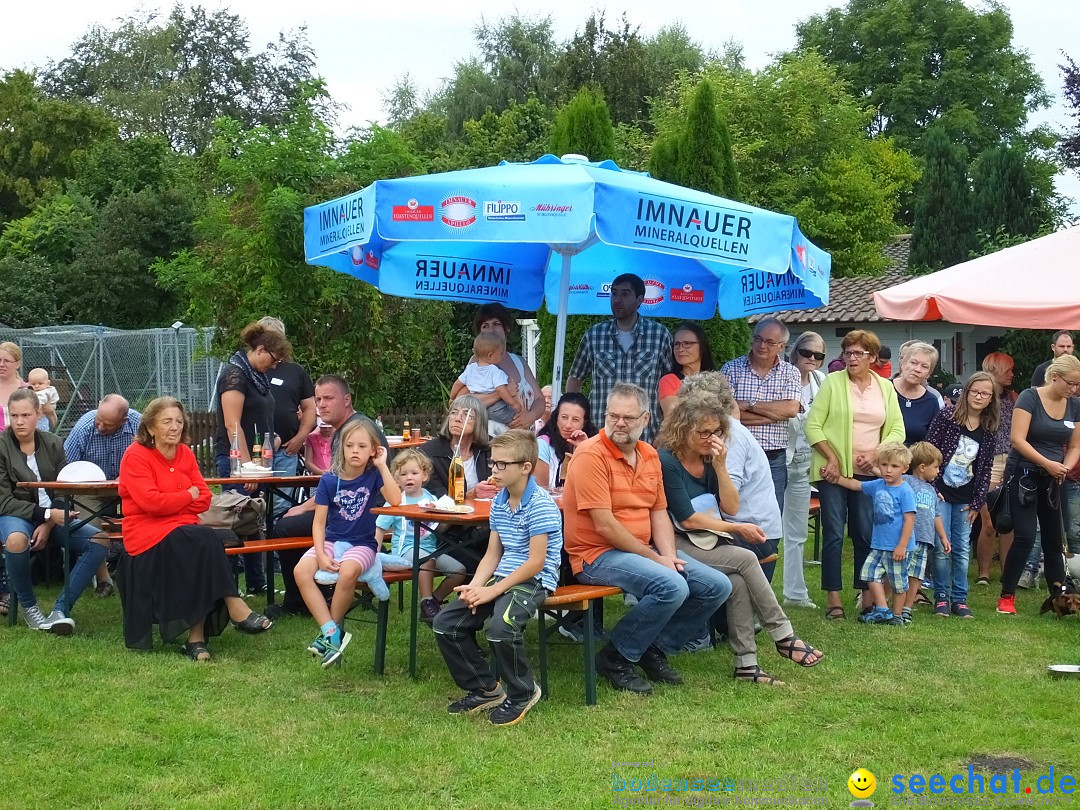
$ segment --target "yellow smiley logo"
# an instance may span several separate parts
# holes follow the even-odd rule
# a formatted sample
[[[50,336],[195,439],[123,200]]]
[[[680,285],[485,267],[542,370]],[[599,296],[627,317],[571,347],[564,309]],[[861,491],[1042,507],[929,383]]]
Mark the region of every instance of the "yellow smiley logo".
[[[849,790],[852,795],[858,799],[865,799],[872,795],[876,789],[876,779],[873,773],[864,768],[859,768],[850,775],[847,784]]]

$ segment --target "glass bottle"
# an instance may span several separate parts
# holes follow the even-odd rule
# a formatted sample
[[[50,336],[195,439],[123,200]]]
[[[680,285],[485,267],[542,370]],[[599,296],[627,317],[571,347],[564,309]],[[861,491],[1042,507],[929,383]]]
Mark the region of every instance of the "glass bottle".
[[[239,443],[239,433],[238,426],[235,427],[232,438],[230,450],[230,476],[237,477],[241,476],[242,455]]]
[[[261,459],[262,455],[262,445],[259,438],[259,434],[255,433],[254,444],[251,449],[251,462],[256,465],[261,465],[262,461]]]
[[[273,470],[274,444],[274,433],[267,433],[264,438],[264,441],[261,452],[262,464],[267,470]]]
[[[408,442],[411,436],[410,423],[408,417],[406,416],[403,422],[402,434],[403,436],[403,441]]]
[[[461,457],[455,453],[450,466],[448,476],[448,484],[449,494],[457,505],[461,505],[465,504],[466,483],[465,468]]]

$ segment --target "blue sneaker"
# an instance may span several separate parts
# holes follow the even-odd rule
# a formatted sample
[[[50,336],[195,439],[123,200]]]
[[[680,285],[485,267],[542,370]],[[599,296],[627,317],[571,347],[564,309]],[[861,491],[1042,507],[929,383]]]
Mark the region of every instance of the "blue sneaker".
[[[320,657],[324,656],[328,649],[328,644],[324,635],[320,633],[312,643],[308,645],[307,650],[310,654],[316,657]]]
[[[343,653],[345,649],[351,641],[352,635],[346,631],[343,635],[340,630],[334,635],[341,640],[335,645],[334,639],[326,639],[327,649],[322,658],[321,667],[325,669],[335,665],[340,665]]]
[[[871,611],[859,616],[859,621],[863,623],[879,624],[892,623],[894,616],[893,612],[887,608],[875,606]]]

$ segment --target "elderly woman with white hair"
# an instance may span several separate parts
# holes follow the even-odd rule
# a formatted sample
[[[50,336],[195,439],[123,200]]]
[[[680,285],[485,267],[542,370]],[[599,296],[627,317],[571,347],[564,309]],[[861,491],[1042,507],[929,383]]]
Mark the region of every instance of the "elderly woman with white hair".
[[[939,359],[939,353],[932,345],[921,341],[910,341],[902,345],[900,352],[899,374],[892,381],[897,394],[905,429],[905,443],[909,446],[925,439],[927,431],[933,419],[944,405],[941,395],[926,384]]]

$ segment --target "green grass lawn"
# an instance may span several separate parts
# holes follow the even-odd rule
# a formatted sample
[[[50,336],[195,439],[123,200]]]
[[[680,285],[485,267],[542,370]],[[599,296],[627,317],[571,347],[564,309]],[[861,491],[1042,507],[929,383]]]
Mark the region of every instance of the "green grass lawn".
[[[21,808],[492,807],[570,808],[612,806],[614,798],[644,795],[613,792],[613,778],[769,780],[789,777],[825,781],[822,807],[846,807],[852,799],[844,784],[854,768],[867,767],[879,779],[875,805],[889,804],[892,774],[963,774],[974,756],[1018,756],[1031,764],[1022,770],[1021,791],[1043,773],[1080,775],[1080,741],[1075,720],[1080,682],[1050,680],[1044,669],[1049,663],[1080,663],[1080,624],[1076,618],[1060,621],[1036,614],[1042,593],[1020,592],[1017,618],[995,614],[996,585],[971,593],[976,620],[935,619],[922,607],[910,627],[874,627],[823,620],[820,611],[791,611],[797,632],[827,653],[819,667],[804,670],[780,658],[762,633],[760,663],[789,684],[780,688],[733,683],[730,649],[673,658],[687,682],[683,687],[657,687],[650,699],[617,693],[601,682],[597,707],[585,707],[578,646],[553,647],[550,695],[518,727],[493,729],[484,717],[450,717],[444,707],[457,694],[426,627],[421,628],[419,681],[407,678],[407,615],[391,607],[386,676],[372,675],[373,625],[355,624],[345,667],[323,672],[303,649],[317,631],[312,620],[282,620],[267,635],[248,637],[231,630],[211,643],[213,663],[195,665],[170,647],[139,654],[123,648],[118,599],[85,598],[76,606],[77,633],[69,639],[3,626],[4,675],[0,689],[0,734],[9,752],[0,774],[0,806]],[[620,602],[608,599],[608,626],[624,611]],[[741,791],[741,796],[792,796],[762,789]],[[657,762],[652,768],[613,768],[613,763]],[[55,590],[44,589],[40,602],[49,606]],[[807,580],[817,581],[818,569],[807,568]]]

